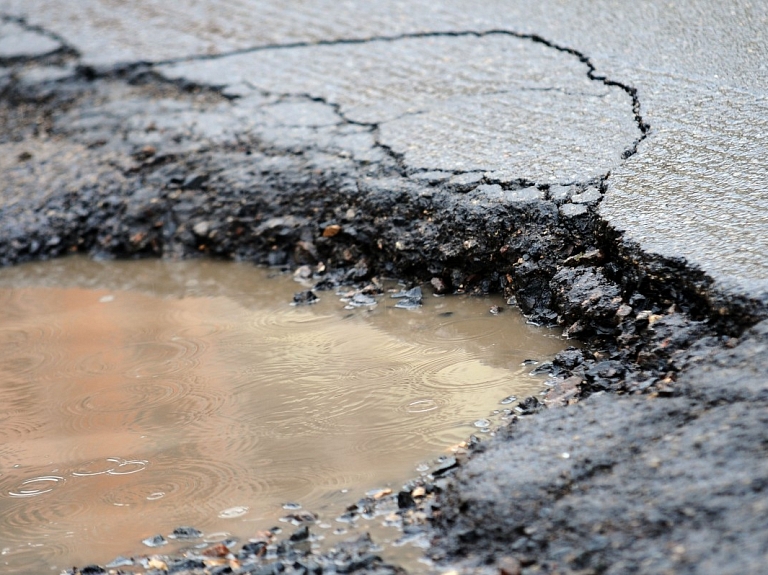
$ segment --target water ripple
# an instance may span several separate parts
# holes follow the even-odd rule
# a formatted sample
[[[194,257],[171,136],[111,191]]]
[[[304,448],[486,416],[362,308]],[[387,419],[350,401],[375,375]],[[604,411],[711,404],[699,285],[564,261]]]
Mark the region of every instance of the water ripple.
[[[347,313],[336,297],[324,297],[312,308],[290,307],[291,294],[299,289],[289,278],[267,281],[265,272],[250,267],[214,263],[112,262],[120,272],[110,273],[105,265],[76,260],[73,282],[82,287],[0,289],[0,540],[8,550],[9,572],[48,572],[54,563],[63,569],[77,557],[110,558],[142,551],[140,540],[180,525],[194,525],[208,534],[223,530],[245,539],[285,515],[284,502],[297,501],[306,509],[339,507],[324,519],[338,516],[362,491],[388,483],[394,485],[410,477],[419,461],[429,460],[476,431],[504,396],[529,396],[540,385],[519,364],[527,357],[544,357],[559,350],[559,341],[542,338],[539,352],[530,353],[532,328],[506,314],[495,318],[488,314],[489,299],[427,299],[417,315],[382,305],[371,311]],[[25,272],[23,267],[0,271],[0,287],[4,273],[46,283],[51,273]],[[62,262],[49,262],[54,268],[59,282],[68,276]],[[120,282],[139,290],[125,291]]]

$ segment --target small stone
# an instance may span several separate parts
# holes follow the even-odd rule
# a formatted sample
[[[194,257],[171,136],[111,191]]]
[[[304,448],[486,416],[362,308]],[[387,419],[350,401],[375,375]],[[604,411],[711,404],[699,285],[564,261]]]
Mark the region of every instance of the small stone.
[[[622,319],[623,319],[629,316],[633,311],[632,307],[626,304],[622,304],[619,308],[616,313],[616,316]]]
[[[307,291],[298,292],[294,294],[293,299],[293,304],[298,306],[301,305],[309,305],[317,302],[319,298],[316,296],[312,290],[305,290]]]
[[[290,536],[290,541],[296,542],[305,540],[309,538],[309,529],[307,526],[303,526],[295,532]]]
[[[423,486],[419,486],[419,487],[414,488],[411,493],[412,497],[416,498],[423,497],[426,495],[426,490]]]
[[[569,204],[571,203],[562,205],[559,210],[560,214],[564,217],[574,217],[585,214],[588,211],[586,206],[582,204]]]
[[[350,303],[353,307],[369,306],[373,306],[377,305],[376,299],[370,296],[361,293],[357,293],[351,298]]]
[[[147,157],[151,157],[155,155],[157,151],[155,147],[150,145],[144,145],[139,151],[138,155],[140,156]]]
[[[557,366],[563,367],[567,369],[572,369],[584,362],[583,351],[573,347],[569,347],[556,355],[552,363]]]
[[[194,233],[199,236],[204,236],[208,234],[209,228],[209,223],[205,220],[194,225],[193,228]]]
[[[119,555],[105,566],[109,569],[116,568],[126,566],[130,566],[134,565],[133,559],[124,557]]]
[[[614,360],[604,360],[595,364],[586,371],[587,377],[595,379],[602,378],[619,378],[623,376],[625,372],[625,367],[620,361]]]
[[[181,526],[174,529],[172,534],[168,537],[178,539],[190,539],[202,537],[203,533],[193,527],[187,526]]]
[[[497,305],[493,305],[489,310],[489,312],[493,315],[498,315],[503,312],[503,307]]]
[[[406,509],[415,507],[415,502],[412,493],[405,491],[400,491],[397,496],[398,506],[399,509]]]
[[[230,552],[229,548],[223,543],[219,543],[215,545],[204,550],[201,554],[207,557],[223,557],[227,556]]]
[[[194,558],[183,558],[181,559],[169,560],[165,570],[171,573],[186,573],[195,572],[200,569],[204,569],[206,566],[206,562],[200,559]]]
[[[396,299],[400,298],[407,299],[416,299],[421,300],[423,296],[421,288],[417,286],[408,290],[402,290],[398,292],[391,294],[391,298]]]
[[[448,292],[448,287],[445,281],[441,278],[437,277],[433,277],[430,281],[433,288],[435,294],[442,295]]]
[[[514,410],[523,415],[526,415],[534,413],[541,409],[542,405],[536,397],[530,396],[519,403],[519,404]]]
[[[568,186],[552,185],[549,189],[549,196],[551,200],[558,204],[568,201],[571,196],[573,192],[573,186]]]
[[[602,198],[602,195],[598,189],[590,187],[583,192],[579,194],[574,194],[571,198],[572,203],[577,204],[587,204],[594,203],[598,201]]]
[[[417,285],[416,287],[391,294],[391,298],[400,299],[402,300],[395,305],[396,308],[405,309],[415,309],[421,306],[423,297],[421,288]]]
[[[376,492],[373,496],[374,501],[375,500],[379,500],[391,494],[393,490],[389,488],[385,488]]]
[[[579,386],[581,385],[582,381],[581,377],[577,376],[573,376],[563,380],[557,380],[553,386],[547,393],[544,402],[548,408],[561,407],[574,402],[580,390]]]
[[[167,540],[161,535],[159,534],[152,537],[147,538],[142,541],[143,544],[149,547],[159,547],[167,544]]]
[[[251,556],[255,556],[259,557],[264,555],[266,553],[267,545],[267,541],[257,541],[255,542],[251,542],[244,544],[238,554],[238,555],[242,560]]]
[[[516,559],[509,556],[500,558],[497,562],[497,566],[499,570],[499,575],[520,575],[522,571],[522,567],[520,562]]]
[[[313,523],[317,520],[317,516],[313,513],[309,511],[305,510],[300,510],[288,515],[280,518],[281,521],[291,523],[295,525],[298,525],[302,523]]]
[[[153,558],[148,559],[147,566],[150,569],[158,569],[163,571],[167,571],[168,569],[166,562],[158,558]]]
[[[437,477],[446,473],[450,470],[458,467],[459,463],[455,457],[446,457],[441,460],[436,468],[432,470],[432,475]]]
[[[338,224],[333,224],[326,227],[323,231],[322,236],[326,238],[330,238],[338,235],[342,228]]]
[[[530,373],[532,375],[536,375],[549,374],[553,369],[553,362],[543,362],[535,367]]]
[[[393,307],[401,309],[406,309],[410,310],[419,308],[422,304],[421,300],[406,298],[407,299],[402,299]]]
[[[193,174],[188,176],[187,176],[182,184],[182,187],[190,190],[195,189],[199,189],[202,185],[207,179],[207,176],[202,174]]]
[[[313,270],[311,266],[307,265],[302,265],[295,270],[292,277],[296,280],[306,280],[311,278],[313,274]]]

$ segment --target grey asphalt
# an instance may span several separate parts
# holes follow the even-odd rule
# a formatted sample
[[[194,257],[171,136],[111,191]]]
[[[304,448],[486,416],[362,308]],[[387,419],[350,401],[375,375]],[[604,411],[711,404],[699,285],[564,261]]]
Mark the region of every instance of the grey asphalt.
[[[104,1],[2,0],[0,11],[52,31],[82,54],[82,62],[99,67],[142,61],[189,60],[159,69],[163,74],[229,86],[232,91],[307,95],[330,103],[353,121],[381,125],[381,142],[402,154],[409,169],[497,171],[538,182],[581,180],[602,170],[611,171],[601,215],[629,241],[639,243],[645,251],[698,267],[716,282],[713,288],[726,294],[737,293],[768,303],[768,162],[768,120],[766,94],[768,83],[768,6],[760,2],[647,2],[591,1],[398,3],[330,2],[272,3],[242,0],[215,3],[142,1],[120,4]],[[552,45],[572,49],[587,57],[598,75],[636,89],[642,118],[651,128],[636,154],[624,162],[616,156],[635,140],[631,116],[619,112],[626,95],[586,79],[577,58],[507,36],[408,38],[416,33],[486,31],[490,29],[539,36]],[[304,109],[303,122],[328,122],[328,109]],[[339,45],[335,41],[402,36],[402,41]],[[208,61],[196,58],[261,48],[269,49]],[[22,41],[3,41],[0,47],[10,56]],[[517,97],[525,90],[538,90],[538,98]],[[330,43],[316,48],[290,45]]]
[[[185,152],[230,145],[229,154],[212,154],[211,165],[226,175],[210,184],[234,187],[251,166],[297,173],[342,173],[340,191],[382,197],[397,189],[400,203],[420,202],[427,186],[438,201],[487,217],[493,205],[520,204],[564,225],[599,202],[599,214],[645,275],[682,283],[717,310],[749,309],[750,323],[768,317],[768,99],[768,5],[759,2],[657,1],[423,2],[200,2],[0,0],[0,63],[67,50],[79,53],[77,64],[101,71],[144,66],[179,85],[215,86],[235,100],[147,97],[139,89],[110,83],[85,102],[51,120],[62,139],[35,142],[36,171],[17,165],[29,142],[4,143],[0,207],[24,228],[29,206],[12,196],[15,189],[35,190],[43,207],[48,196],[91,187],[118,189],[135,167],[130,155],[146,146],[174,146]],[[636,360],[650,375],[653,361],[675,372],[657,394],[624,396],[600,393],[572,407],[525,418],[461,470],[446,496],[439,549],[469,572],[509,554],[525,562],[527,572],[758,573],[768,556],[765,504],[766,321],[731,340],[671,308],[637,321],[654,334]],[[620,303],[608,305],[620,288],[555,294],[568,306],[611,319]],[[15,72],[15,81],[32,84],[72,73],[65,66],[39,66]],[[284,156],[246,156],[231,149],[245,135]],[[445,259],[464,257],[481,238],[461,237],[444,249]],[[137,214],[153,201],[149,187],[133,196]],[[415,234],[382,239],[395,246],[424,239]],[[488,222],[488,230],[517,237],[501,223]],[[260,224],[265,234],[286,224],[284,219]],[[28,228],[40,231],[42,215],[35,214]],[[426,209],[421,229],[434,225]],[[604,377],[582,373],[586,382]],[[524,276],[526,262],[514,269]]]

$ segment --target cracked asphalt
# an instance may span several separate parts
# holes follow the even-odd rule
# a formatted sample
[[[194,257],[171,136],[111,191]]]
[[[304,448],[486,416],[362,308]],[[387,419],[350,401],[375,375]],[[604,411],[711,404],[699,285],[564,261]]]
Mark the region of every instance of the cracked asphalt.
[[[765,484],[768,283],[767,104],[768,8],[762,3],[577,1],[400,3],[312,2],[272,4],[253,0],[157,2],[0,0],[0,148],[0,260],[5,265],[78,251],[100,256],[226,257],[284,266],[323,265],[332,281],[364,281],[376,272],[431,281],[438,291],[505,291],[535,321],[559,323],[588,344],[583,357],[562,357],[551,369],[554,391],[576,386],[582,402],[521,417],[500,439],[482,447],[454,475],[432,509],[434,559],[461,571],[578,573],[760,573],[768,555]]]

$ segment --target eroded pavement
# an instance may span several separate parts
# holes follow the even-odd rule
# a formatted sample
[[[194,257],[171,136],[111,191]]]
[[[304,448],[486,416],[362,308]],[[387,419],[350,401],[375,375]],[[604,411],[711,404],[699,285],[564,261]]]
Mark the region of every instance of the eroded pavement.
[[[2,0],[0,35],[2,145],[0,199],[0,257],[4,265],[79,251],[101,256],[227,257],[283,266],[309,265],[319,285],[365,281],[377,273],[430,281],[437,292],[503,290],[536,322],[557,322],[589,344],[586,353],[565,353],[551,366],[552,390],[542,406],[532,400],[526,414],[499,439],[479,448],[433,503],[433,557],[459,569],[513,572],[753,572],[766,560],[768,527],[764,518],[765,321],[768,298],[766,167],[766,7],[755,3],[648,3],[636,6],[607,2],[423,5],[336,3],[268,4],[243,0],[217,4],[89,1],[68,5],[42,0]]]

